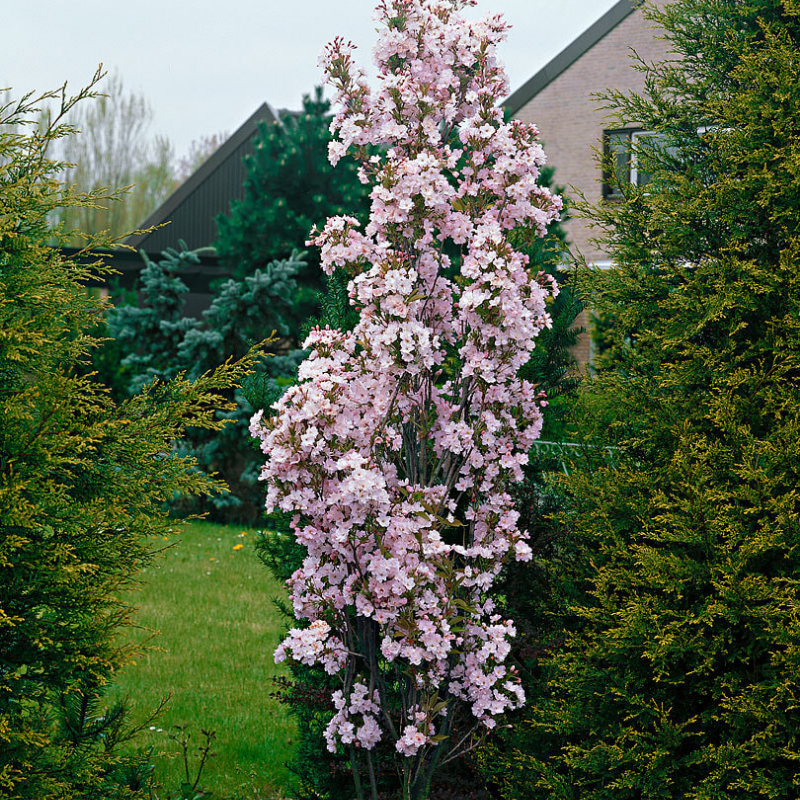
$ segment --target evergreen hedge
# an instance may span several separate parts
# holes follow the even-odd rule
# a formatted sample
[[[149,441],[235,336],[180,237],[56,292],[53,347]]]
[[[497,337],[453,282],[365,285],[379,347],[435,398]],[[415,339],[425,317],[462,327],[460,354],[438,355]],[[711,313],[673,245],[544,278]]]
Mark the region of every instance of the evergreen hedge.
[[[571,503],[561,515],[570,532],[561,558],[560,587],[545,613],[563,627],[564,639],[541,659],[546,688],[523,722],[524,745],[497,751],[490,766],[506,797],[584,800],[740,800],[800,797],[800,306],[800,5],[794,0],[678,0],[648,15],[664,28],[678,58],[663,64],[643,66],[647,90],[640,96],[608,95],[621,124],[634,123],[658,135],[642,139],[633,156],[654,179],[642,188],[619,182],[624,199],[592,210],[604,227],[616,268],[585,278],[594,308],[615,320],[578,424],[586,441],[562,486]]]
[[[51,142],[75,132],[62,121],[74,104],[94,94],[91,88],[69,98],[64,90],[0,106],[0,654],[0,798],[43,800],[83,800],[144,797],[150,773],[146,760],[119,757],[116,746],[142,726],[129,720],[122,705],[107,708],[102,702],[103,690],[132,653],[119,637],[120,628],[130,622],[130,606],[122,598],[173,531],[165,506],[175,495],[204,494],[222,488],[218,481],[196,470],[194,460],[176,455],[172,443],[190,426],[219,431],[223,424],[215,413],[226,405],[220,395],[248,374],[250,358],[189,380],[180,375],[167,383],[149,383],[140,394],[117,404],[89,368],[92,351],[100,344],[93,332],[108,306],[87,286],[111,273],[101,261],[91,262],[91,248],[111,244],[100,237],[89,238],[83,259],[65,258],[59,248],[74,232],[50,224],[60,209],[104,203],[104,192],[76,195],[56,179],[63,167],[47,157]],[[57,103],[57,113],[43,127],[39,122],[39,103]]]

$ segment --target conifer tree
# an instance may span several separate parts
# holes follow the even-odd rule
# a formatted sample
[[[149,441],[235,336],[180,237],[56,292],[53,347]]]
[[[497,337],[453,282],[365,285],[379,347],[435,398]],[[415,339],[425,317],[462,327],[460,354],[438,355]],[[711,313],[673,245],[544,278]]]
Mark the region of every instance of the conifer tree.
[[[218,288],[210,307],[204,312],[201,320],[185,315],[184,298],[188,290],[181,273],[185,267],[198,262],[203,250],[190,251],[182,241],[178,250],[169,247],[156,262],[142,252],[145,266],[140,275],[136,303],[119,303],[107,313],[108,331],[115,342],[125,397],[133,397],[155,379],[164,381],[183,373],[192,380],[232,359],[242,358],[255,345],[273,335],[288,337],[293,323],[291,302],[297,287],[296,276],[305,266],[305,254],[294,251],[288,259],[272,262],[241,280],[231,279]],[[190,430],[178,451],[197,459],[202,468],[222,475],[231,491],[214,494],[203,506],[203,510],[213,510],[219,518],[254,523],[260,516],[261,503],[257,487],[259,456],[255,450],[242,449],[242,443],[248,440],[247,425],[255,409],[247,399],[255,394],[267,405],[280,395],[279,382],[290,382],[304,351],[272,348],[268,356],[254,363],[254,373],[245,380],[245,386],[229,393],[233,406],[217,411],[217,417],[230,423],[221,431]]]
[[[132,396],[155,379],[167,380],[173,377],[181,370],[194,365],[178,359],[178,351],[187,333],[200,327],[200,321],[184,315],[185,296],[189,291],[180,274],[184,267],[200,262],[198,251],[189,251],[182,241],[179,250],[171,248],[163,252],[160,261],[152,261],[143,250],[141,254],[145,265],[139,274],[135,303],[117,302],[107,313],[108,331],[115,341],[119,362],[118,369],[125,385],[125,396]]]
[[[220,483],[197,470],[193,461],[171,451],[188,426],[217,430],[223,427],[215,412],[228,406],[222,394],[247,375],[249,359],[190,381],[180,376],[166,383],[153,383],[132,399],[116,404],[106,388],[84,373],[98,339],[91,333],[108,306],[86,290],[89,282],[112,272],[103,262],[69,259],[50,243],[64,244],[73,232],[50,224],[59,209],[89,206],[108,197],[103,192],[75,195],[57,179],[64,167],[47,156],[51,143],[75,131],[62,122],[75,103],[94,94],[90,88],[71,98],[63,91],[0,106],[0,654],[0,798],[43,800],[105,800],[112,797],[145,797],[147,767],[120,757],[113,746],[131,732],[121,708],[103,709],[102,691],[131,653],[117,641],[121,626],[129,623],[130,606],[121,599],[175,525],[164,512],[166,501],[176,495],[204,494],[221,489]],[[59,113],[44,127],[37,126],[40,103],[58,102]],[[101,247],[109,242],[94,237],[89,243]]]
[[[321,226],[329,216],[346,213],[359,217],[365,217],[367,204],[367,189],[358,179],[355,163],[344,163],[334,171],[327,156],[330,140],[330,103],[323,99],[322,87],[316,87],[313,97],[305,94],[301,113],[284,112],[277,123],[260,123],[254,153],[246,159],[247,174],[244,199],[233,202],[229,216],[220,216],[217,220],[219,234],[215,247],[222,262],[232,270],[235,277],[241,278],[272,261],[288,257],[295,248],[303,247],[313,226]],[[292,303],[295,308],[293,334],[296,338],[307,316],[317,313],[317,294],[324,284],[317,253],[309,252],[308,266],[300,278]]]
[[[575,588],[570,603],[550,610],[564,620],[565,640],[546,660],[550,691],[528,717],[528,749],[505,752],[495,768],[506,798],[622,800],[796,797],[800,792],[800,719],[796,707],[800,689],[800,498],[798,494],[800,455],[800,156],[796,121],[800,116],[800,5],[794,0],[677,0],[649,16],[664,28],[678,59],[644,67],[647,88],[641,96],[609,95],[623,124],[634,123],[656,135],[642,138],[634,157],[654,178],[645,188],[621,184],[623,201],[594,209],[606,229],[616,268],[587,278],[593,305],[617,320],[605,356],[591,385],[582,426],[587,442],[565,486],[574,500],[564,519],[571,529],[562,592]]]

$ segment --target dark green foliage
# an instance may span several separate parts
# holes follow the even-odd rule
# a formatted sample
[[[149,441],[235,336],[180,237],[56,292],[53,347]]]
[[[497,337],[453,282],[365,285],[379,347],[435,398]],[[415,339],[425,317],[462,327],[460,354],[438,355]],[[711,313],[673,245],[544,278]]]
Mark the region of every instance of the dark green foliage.
[[[236,278],[241,278],[272,261],[285,258],[295,249],[304,245],[314,224],[321,227],[329,216],[344,214],[365,218],[368,203],[367,188],[358,181],[355,162],[343,161],[334,169],[328,161],[327,145],[331,140],[329,102],[324,100],[321,88],[316,88],[314,97],[304,96],[302,113],[282,113],[279,123],[261,124],[255,143],[255,153],[246,159],[247,174],[244,199],[233,203],[229,217],[220,216],[217,221],[219,234],[215,246],[223,263],[229,266]],[[324,286],[317,253],[312,253],[292,301],[296,335],[302,322],[317,310],[317,294]]]
[[[359,312],[350,304],[348,292],[348,285],[350,278],[341,271],[336,271],[326,279],[325,291],[320,296],[320,317],[309,320],[305,327],[305,333],[314,325],[327,326],[332,328],[347,331],[354,329],[359,319]]]
[[[141,271],[136,292],[124,302],[118,301],[107,315],[108,331],[115,343],[119,362],[119,373],[126,387],[125,395],[129,396],[138,392],[154,379],[167,380],[186,367],[186,361],[178,362],[178,351],[188,331],[198,328],[200,324],[197,320],[182,316],[188,288],[178,273],[187,265],[199,263],[199,254],[188,250],[182,241],[180,251],[171,249],[163,253],[161,261],[155,263],[142,251],[145,266]]]
[[[272,262],[243,279],[226,281],[217,291],[211,306],[204,312],[202,320],[184,316],[184,297],[188,290],[180,274],[185,266],[199,261],[199,251],[188,251],[183,243],[180,250],[167,250],[157,263],[146,257],[136,304],[120,304],[108,311],[108,329],[121,355],[120,371],[125,380],[127,396],[133,396],[155,378],[163,381],[184,372],[191,380],[231,358],[241,358],[255,345],[275,334],[286,336],[290,333],[291,302],[297,286],[295,276],[305,267],[304,255],[294,251],[288,259]],[[248,447],[248,423],[256,407],[250,401],[272,403],[280,395],[279,384],[291,379],[304,352],[282,348],[276,357],[261,358],[241,389],[228,393],[235,406],[217,411],[218,418],[229,422],[222,431],[210,433],[201,429],[190,429],[178,451],[197,460],[203,469],[221,474],[231,491],[216,494],[206,501],[219,517],[254,523],[259,517],[263,497],[257,481],[261,455]]]
[[[165,513],[166,501],[176,496],[200,495],[221,489],[221,484],[197,470],[194,463],[173,453],[172,444],[189,426],[216,431],[223,426],[214,413],[227,405],[222,395],[247,374],[251,358],[190,380],[180,376],[167,383],[154,383],[127,401],[116,404],[105,387],[85,373],[98,340],[92,333],[108,306],[87,290],[88,283],[111,273],[107,265],[67,259],[50,243],[63,244],[73,232],[50,226],[59,209],[86,206],[102,199],[100,193],[74,195],[55,179],[63,166],[48,159],[48,145],[73,131],[61,121],[76,102],[93,95],[89,89],[70,99],[62,91],[0,107],[0,654],[0,798],[40,800],[93,800],[143,797],[148,774],[143,761],[118,757],[115,746],[136,732],[122,707],[103,708],[102,691],[131,653],[119,640],[119,628],[129,623],[130,607],[120,598],[152,559],[173,525]],[[44,127],[37,126],[37,102],[59,102],[59,114]],[[109,245],[107,240],[91,239],[88,247]]]
[[[285,259],[271,262],[241,280],[229,280],[218,289],[211,305],[203,314],[203,325],[188,329],[178,350],[178,359],[196,365],[219,363],[230,356],[236,357],[248,351],[252,344],[274,334],[284,338],[290,335],[292,313],[296,311],[291,304],[292,295],[297,286],[296,276],[306,267],[305,254],[294,251]]]
[[[531,450],[523,482],[511,488],[520,517],[520,527],[529,533],[533,557],[530,562],[511,562],[505,568],[497,584],[498,603],[504,616],[513,619],[517,628],[514,657],[530,705],[541,702],[544,671],[542,661],[544,654],[564,637],[562,622],[552,611],[566,607],[568,588],[561,585],[563,553],[568,542],[568,530],[557,518],[567,500],[555,479],[563,472],[560,446],[538,445]],[[583,306],[576,286],[574,273],[567,270],[570,260],[564,229],[556,223],[545,237],[527,245],[532,270],[548,272],[559,280],[560,293],[551,306],[552,327],[540,333],[531,359],[520,372],[546,392],[549,399],[541,441],[556,443],[575,439],[576,432],[570,426],[580,382],[578,366],[571,351],[582,331],[574,323]],[[507,721],[469,761],[480,771],[483,783],[495,791],[505,769],[508,752],[531,750],[532,739],[523,722],[525,710],[507,716]],[[542,185],[550,186],[554,172],[549,168],[542,173]]]
[[[288,336],[291,297],[297,285],[295,277],[305,266],[304,256],[294,251],[288,259],[271,263],[241,281],[229,280],[218,289],[211,305],[203,314],[201,321],[184,315],[185,295],[189,291],[180,274],[187,265],[198,264],[202,250],[189,251],[182,241],[180,250],[170,249],[163,252],[161,260],[155,263],[142,251],[145,266],[140,275],[137,295],[132,303],[119,303],[108,314],[109,331],[122,352],[121,369],[128,376],[129,392],[134,394],[154,378],[166,379],[184,370],[192,378],[232,357],[241,357],[255,344],[274,334]]]
[[[561,224],[557,223],[549,228],[547,236],[526,241],[521,249],[530,257],[529,267],[532,272],[542,271],[557,279],[559,286],[559,293],[549,310],[553,325],[540,334],[530,360],[521,370],[521,376],[531,381],[547,394],[548,405],[542,436],[543,440],[558,441],[564,439],[567,409],[580,384],[579,369],[572,352],[582,331],[574,323],[584,307],[574,280],[574,265],[568,250],[565,231]],[[565,191],[562,187],[552,187],[554,172],[552,167],[544,167],[540,177],[540,184],[561,194]],[[570,214],[567,205],[561,219],[566,220]],[[534,472],[541,473],[542,469],[534,466]]]
[[[547,657],[548,691],[526,716],[529,748],[506,751],[500,780],[504,797],[603,800],[794,798],[800,795],[800,493],[800,147],[800,5],[794,0],[676,0],[661,13],[653,12],[683,60],[646,69],[646,92],[640,97],[610,96],[622,119],[659,133],[635,155],[654,177],[646,187],[623,186],[624,200],[594,210],[606,229],[617,269],[586,277],[593,305],[617,321],[586,398],[581,427],[586,443],[563,486],[574,501],[563,517],[570,531],[560,595],[575,586],[565,623],[564,642]]]

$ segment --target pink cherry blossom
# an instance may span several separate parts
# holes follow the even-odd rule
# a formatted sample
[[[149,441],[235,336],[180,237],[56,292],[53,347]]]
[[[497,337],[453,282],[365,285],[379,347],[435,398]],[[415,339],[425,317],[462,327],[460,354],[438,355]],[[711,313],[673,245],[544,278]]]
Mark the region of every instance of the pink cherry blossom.
[[[508,28],[498,15],[472,22],[459,13],[471,0],[382,0],[376,15],[385,28],[374,50],[379,86],[373,91],[354,62],[351,45],[337,38],[320,58],[336,97],[331,164],[348,153],[358,160],[360,178],[372,186],[370,219],[363,231],[353,217],[332,217],[308,242],[320,248],[324,272],[346,271],[349,295],[361,318],[352,332],[313,329],[304,345],[309,351],[296,382],[273,407],[273,417],[255,414],[250,427],[266,454],[267,509],[292,513],[294,533],[309,555],[288,583],[296,617],[311,626],[292,630],[275,655],[308,664],[319,663],[343,681],[325,737],[330,750],[343,746],[368,751],[386,736],[406,760],[407,786],[422,786],[436,747],[453,757],[461,745],[450,737],[454,718],[468,714],[482,729],[494,728],[497,716],[525,702],[518,678],[505,664],[516,629],[497,614],[489,593],[505,561],[532,557],[506,487],[521,478],[529,449],[541,431],[544,395],[517,374],[550,321],[547,302],[559,291],[549,276],[530,274],[527,257],[512,246],[508,232],[521,229],[540,236],[558,216],[562,201],[537,183],[545,159],[535,126],[505,121],[499,103],[509,86],[495,53]]]

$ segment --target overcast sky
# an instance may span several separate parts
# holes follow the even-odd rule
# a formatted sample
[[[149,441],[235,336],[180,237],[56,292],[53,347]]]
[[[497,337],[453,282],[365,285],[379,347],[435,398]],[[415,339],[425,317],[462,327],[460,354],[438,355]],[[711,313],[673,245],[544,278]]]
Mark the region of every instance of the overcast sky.
[[[13,87],[13,97],[30,90],[52,89],[67,80],[76,89],[89,80],[99,62],[121,75],[126,89],[144,94],[155,111],[152,133],[167,134],[180,157],[193,139],[223,131],[231,133],[265,100],[277,108],[300,108],[301,97],[322,80],[316,61],[323,46],[338,34],[356,43],[360,64],[371,65],[371,48],[375,40],[374,0],[125,0],[0,0],[0,27],[3,45],[0,49],[0,87]],[[616,0],[482,0],[470,15],[501,11],[513,27],[500,53],[514,91],[615,4]]]

